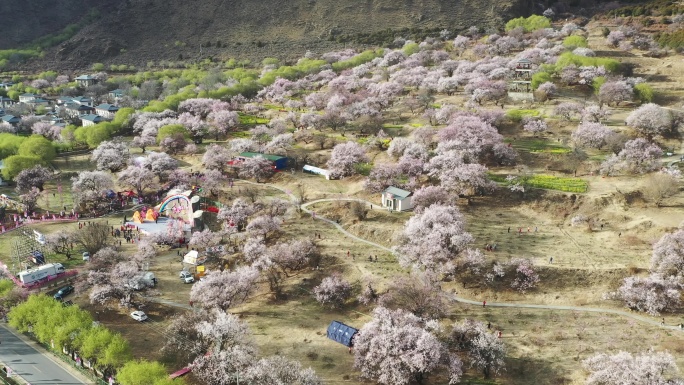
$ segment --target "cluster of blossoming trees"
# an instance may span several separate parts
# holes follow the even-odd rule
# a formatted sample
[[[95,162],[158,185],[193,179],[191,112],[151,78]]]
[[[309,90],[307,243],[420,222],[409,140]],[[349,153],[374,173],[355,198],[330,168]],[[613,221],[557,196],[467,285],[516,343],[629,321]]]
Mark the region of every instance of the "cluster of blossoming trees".
[[[130,143],[114,138],[99,139],[91,158],[98,170],[80,172],[72,181],[74,204],[81,210],[100,210],[112,204],[108,194],[116,186],[133,190],[140,197],[164,185],[184,190],[197,183],[214,196],[221,190],[229,164],[240,153],[257,152],[310,160],[296,143],[315,144],[332,152],[317,164],[326,166],[334,178],[356,175],[370,162],[370,149],[386,149],[387,161],[373,164],[364,185],[373,194],[392,186],[413,190],[414,215],[406,222],[395,250],[401,266],[414,269],[410,276],[391,282],[386,292],[378,293],[368,281],[358,301],[374,307],[373,320],[362,327],[355,342],[354,361],[363,376],[385,384],[421,383],[433,371],[448,373],[450,384],[460,381],[465,363],[487,376],[504,371],[505,347],[484,324],[466,319],[445,329],[434,320],[444,317],[448,296],[440,287],[440,279],[453,277],[524,292],[534,289],[540,279],[530,259],[518,258],[490,264],[481,250],[471,247],[474,242],[454,198],[488,193],[497,187],[488,177],[488,168],[515,164],[519,157],[499,132],[510,121],[502,110],[484,108],[489,104],[503,107],[509,82],[522,58],[528,60],[536,71],[532,79],[536,97],[543,100],[556,96],[560,85],[595,89],[599,103],[557,103],[552,114],[563,122],[579,121],[570,138],[577,149],[607,149],[612,153],[595,170],[605,175],[652,172],[661,168],[662,151],[655,141],[671,133],[682,121],[681,115],[648,102],[629,114],[625,122],[633,134],[632,138],[606,125],[612,111],[607,107],[650,98],[644,79],[622,76],[616,69],[595,60],[595,52],[581,44],[582,29],[570,22],[560,29],[515,27],[503,35],[480,36],[476,28],[451,40],[431,38],[419,44],[403,40],[400,49],[385,49],[356,67],[335,71],[335,65],[358,57],[352,49],[321,55],[328,64],[307,74],[276,79],[249,98],[239,95],[223,100],[200,97],[184,98],[174,110],[132,113],[124,125],[135,135]],[[249,300],[263,282],[275,297],[283,296],[285,281],[304,269],[317,266],[321,257],[314,239],[304,238],[285,241],[279,237],[283,220],[294,209],[288,201],[248,199],[246,193],[218,212],[221,230],[194,232],[189,244],[213,258],[239,253],[237,268],[211,272],[191,289],[190,298],[199,310],[173,321],[168,348],[185,355],[194,370],[208,383],[321,383],[312,371],[281,357],[260,358],[247,326],[227,311]],[[127,306],[139,298],[135,288],[152,286],[142,275],[142,265],[155,256],[154,242],[169,242],[178,237],[179,229],[172,224],[168,232],[138,244],[138,252],[128,257],[98,242],[98,226],[77,233],[59,232],[48,237],[53,250],[64,253],[74,241],[89,245],[95,251],[83,287],[91,287],[90,298],[95,304],[115,300]],[[629,277],[612,297],[624,300],[629,307],[654,314],[679,308],[682,284],[684,236],[681,229],[655,244],[650,277]],[[591,375],[588,383],[604,384],[623,383],[615,368],[638,364],[657,369],[643,371],[653,378],[673,369],[671,356],[650,352],[639,355],[599,355],[584,362]],[[338,272],[333,272],[312,289],[312,296],[325,307],[342,307],[350,300],[355,287]],[[205,147],[202,176],[181,170],[172,155],[196,154],[205,138],[221,139],[242,128],[241,119],[251,124],[246,136]],[[34,205],[51,172],[38,165],[20,172],[15,179],[25,205]],[[622,49],[656,50],[651,40],[636,31],[623,27],[608,34],[607,42]],[[263,181],[274,174],[269,160],[256,156],[241,162],[238,176]],[[73,133],[45,122],[26,119],[30,131],[56,141],[74,141]],[[411,130],[409,137],[388,138],[384,122],[405,120],[408,113],[428,124]],[[525,116],[516,127],[535,137],[549,131],[551,122],[542,117]],[[468,100],[463,107],[447,103],[435,105],[436,92],[449,96],[461,91]],[[211,80],[208,74],[195,91],[208,92],[238,79]],[[681,176],[673,170],[663,170],[658,176],[671,185]],[[138,90],[152,99],[160,96],[146,80]],[[128,146],[140,148],[147,157],[132,160]],[[351,128],[367,140],[351,140],[345,136]],[[346,138],[340,141],[322,133],[327,128]],[[32,86],[40,90],[50,85],[36,79]],[[555,68],[553,77],[539,68]],[[158,145],[160,152],[146,151]],[[268,117],[268,124],[255,124]]]
[[[681,308],[681,297],[684,286],[684,230],[680,229],[672,233],[665,234],[659,241],[654,244],[649,277],[632,276],[624,279],[623,285],[615,292],[607,296],[622,300],[631,309],[643,311],[653,315],[658,315],[662,312],[673,312]]]

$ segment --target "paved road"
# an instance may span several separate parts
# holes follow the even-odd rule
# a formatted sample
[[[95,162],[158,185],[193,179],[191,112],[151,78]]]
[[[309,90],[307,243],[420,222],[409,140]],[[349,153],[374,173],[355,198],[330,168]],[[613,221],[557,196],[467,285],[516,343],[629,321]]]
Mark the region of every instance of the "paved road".
[[[86,384],[77,379],[63,368],[8,330],[5,326],[0,324],[0,361],[7,365],[16,373],[33,385],[61,385]]]

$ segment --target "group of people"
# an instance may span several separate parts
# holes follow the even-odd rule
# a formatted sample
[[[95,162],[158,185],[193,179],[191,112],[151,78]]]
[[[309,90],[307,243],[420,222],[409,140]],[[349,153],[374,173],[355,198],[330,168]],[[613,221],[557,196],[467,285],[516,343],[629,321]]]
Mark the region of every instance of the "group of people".
[[[111,232],[112,236],[116,238],[120,238],[121,237],[125,239],[127,243],[135,242],[135,237],[132,232],[137,231],[137,238],[140,242],[140,231],[139,227],[130,224],[120,225],[120,228],[116,229],[112,225]],[[121,245],[122,241],[120,239],[119,244]]]
[[[519,227],[518,230],[518,235],[521,235],[523,232],[524,227]],[[536,225],[534,228],[534,232],[536,233],[538,232],[538,228]],[[530,233],[531,231],[531,227],[528,226],[527,228],[527,232]],[[507,232],[510,233],[511,231],[511,227],[508,227]]]

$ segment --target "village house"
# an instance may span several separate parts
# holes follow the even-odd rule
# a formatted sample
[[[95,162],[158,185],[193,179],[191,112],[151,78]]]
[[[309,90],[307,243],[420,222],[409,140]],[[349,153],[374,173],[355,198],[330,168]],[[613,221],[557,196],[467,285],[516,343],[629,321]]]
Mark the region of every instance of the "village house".
[[[401,189],[394,187],[388,187],[382,192],[381,201],[382,207],[387,208],[394,211],[405,211],[413,209],[412,198],[412,192]]]
[[[15,104],[15,101],[9,98],[4,96],[0,96],[0,107],[5,108],[9,107]]]
[[[67,124],[66,123],[63,119],[56,116],[52,116],[49,121],[49,123],[53,125],[53,126],[66,127]]]
[[[6,90],[10,90],[8,89],[13,86],[15,83],[9,81],[7,82],[0,82],[0,88],[2,88]]]
[[[19,102],[22,103],[29,103],[35,100],[38,96],[32,93],[26,93],[19,95]]]
[[[15,126],[20,123],[21,119],[18,117],[11,115],[3,115],[0,119],[1,120],[6,123],[10,124],[13,126]]]
[[[89,106],[80,104],[75,102],[70,102],[63,106],[63,110],[67,116],[74,118],[85,115],[92,114],[95,112],[94,108]]]
[[[109,91],[108,96],[111,101],[116,104],[122,99],[124,95],[124,91],[120,89],[114,89],[116,90]]]
[[[117,106],[109,104],[101,104],[97,106],[95,106],[95,110],[96,114],[102,116],[104,119],[111,120],[113,119],[116,113],[119,109]]]
[[[34,109],[35,108],[39,106],[49,107],[50,105],[50,101],[39,97],[37,97],[31,101],[26,103],[27,104],[31,105]]]
[[[55,104],[57,107],[61,107],[66,105],[67,103],[72,102],[73,102],[73,98],[72,97],[64,96],[60,96],[55,100]]]
[[[93,99],[83,96],[77,96],[79,97],[75,97],[71,98],[71,102],[72,101],[79,104],[91,107],[93,107]]]
[[[96,125],[97,124],[104,121],[104,120],[101,116],[92,114],[88,114],[80,117],[82,122],[82,124],[84,127]]]
[[[79,87],[88,87],[93,85],[97,83],[97,79],[90,75],[81,75],[75,79]]]

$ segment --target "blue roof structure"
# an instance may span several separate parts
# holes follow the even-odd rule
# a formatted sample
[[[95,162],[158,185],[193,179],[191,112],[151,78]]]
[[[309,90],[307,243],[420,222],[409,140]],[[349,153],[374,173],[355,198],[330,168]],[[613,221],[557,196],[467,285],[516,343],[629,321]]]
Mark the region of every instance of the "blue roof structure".
[[[12,115],[3,115],[0,119],[5,122],[12,124],[19,123],[21,119]]]
[[[330,339],[349,347],[353,347],[353,339],[354,335],[358,332],[358,329],[353,328],[338,321],[333,321],[329,326],[327,330],[327,337]]]
[[[95,109],[104,110],[111,112],[117,112],[119,109],[119,107],[109,104],[101,104],[97,106],[95,106]]]
[[[101,116],[92,114],[88,114],[80,117],[83,120],[87,120],[96,123],[102,122],[103,120],[103,118]]]

